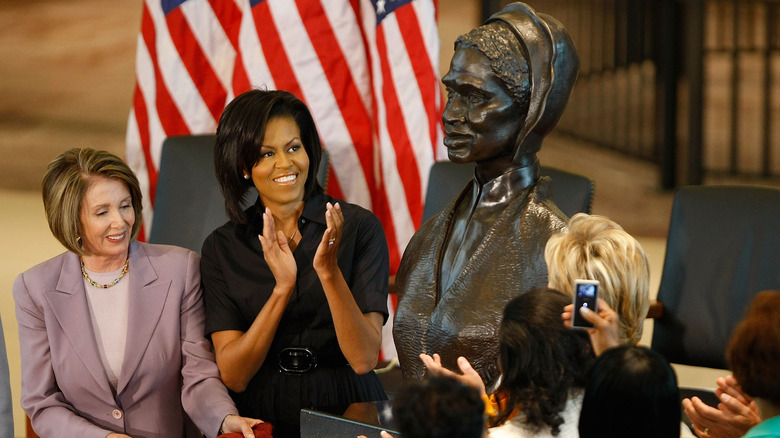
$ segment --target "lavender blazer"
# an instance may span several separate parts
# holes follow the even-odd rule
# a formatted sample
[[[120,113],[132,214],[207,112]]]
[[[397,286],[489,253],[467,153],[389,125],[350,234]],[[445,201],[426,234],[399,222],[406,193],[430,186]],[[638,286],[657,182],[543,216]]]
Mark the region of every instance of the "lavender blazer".
[[[34,430],[42,437],[66,436],[104,438],[110,432],[124,433],[134,437],[181,437],[185,435],[185,412],[207,436],[216,436],[224,416],[238,413],[220,378],[210,343],[204,336],[204,316],[198,256],[193,252],[182,248],[133,242],[130,248],[129,269],[125,281],[131,282],[126,350],[116,392],[111,388],[100,357],[92,325],[78,256],[68,251],[17,276],[13,288],[20,338],[22,373],[22,407],[31,419]]]

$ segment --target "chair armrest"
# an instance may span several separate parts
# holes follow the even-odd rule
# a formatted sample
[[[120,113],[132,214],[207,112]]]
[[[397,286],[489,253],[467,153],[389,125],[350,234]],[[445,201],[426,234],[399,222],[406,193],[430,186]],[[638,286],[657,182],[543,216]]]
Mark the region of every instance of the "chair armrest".
[[[651,318],[656,319],[662,317],[664,312],[664,307],[663,302],[656,300],[652,300],[650,304],[648,311],[647,318]]]

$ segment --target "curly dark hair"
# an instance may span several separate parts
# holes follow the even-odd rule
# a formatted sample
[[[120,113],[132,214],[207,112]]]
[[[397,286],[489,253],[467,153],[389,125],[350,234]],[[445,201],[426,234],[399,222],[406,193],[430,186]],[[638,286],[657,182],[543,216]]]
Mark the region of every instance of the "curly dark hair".
[[[479,393],[476,389],[450,377],[431,377],[425,380],[412,382],[405,386],[393,399],[393,414],[400,433],[405,438],[480,438],[485,430],[485,405]]]
[[[488,59],[492,72],[504,83],[511,95],[514,102],[527,112],[529,103],[531,83],[529,71],[527,50],[505,23],[501,22],[493,22],[478,27],[465,34],[459,36],[454,43],[454,49],[474,47]],[[514,56],[507,56],[507,52],[514,54]]]
[[[513,299],[506,305],[499,331],[499,366],[502,372],[502,380],[497,392],[506,397],[506,402],[492,423],[499,424],[507,421],[515,410],[519,409],[526,423],[536,432],[547,424],[553,435],[557,435],[564,420],[560,414],[566,405],[570,388],[584,388],[587,382],[587,372],[595,357],[586,331],[566,328],[561,319],[562,308],[571,302],[571,298],[558,290],[543,287],[533,289]]]

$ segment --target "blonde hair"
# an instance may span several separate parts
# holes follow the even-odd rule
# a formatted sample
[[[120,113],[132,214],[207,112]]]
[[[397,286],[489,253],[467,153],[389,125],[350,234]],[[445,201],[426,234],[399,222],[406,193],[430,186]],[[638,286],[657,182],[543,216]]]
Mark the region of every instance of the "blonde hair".
[[[568,230],[554,235],[548,240],[545,250],[545,258],[548,268],[549,286],[573,296],[575,278],[597,280],[601,283],[600,296],[620,315],[620,337],[622,342],[636,344],[641,338],[644,320],[649,306],[649,265],[647,257],[639,242],[626,232],[615,222],[603,216],[578,213],[571,218],[568,224]]]
[[[88,148],[73,148],[62,153],[49,164],[43,180],[42,194],[45,211],[49,227],[53,235],[68,250],[80,255],[87,255],[81,244],[81,230],[80,215],[83,199],[89,187],[100,177],[118,180],[126,184],[131,195],[135,219],[130,239],[136,239],[142,223],[142,195],[137,177],[122,159],[111,153]]]

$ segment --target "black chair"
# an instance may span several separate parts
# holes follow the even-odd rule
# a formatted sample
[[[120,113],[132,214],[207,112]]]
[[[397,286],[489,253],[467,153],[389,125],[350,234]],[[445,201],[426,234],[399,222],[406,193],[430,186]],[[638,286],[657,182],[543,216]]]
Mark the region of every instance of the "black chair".
[[[215,135],[189,135],[169,137],[163,143],[155,200],[155,208],[149,242],[175,245],[185,247],[199,253],[206,237],[216,228],[227,222],[223,197],[216,179],[213,154]],[[327,182],[328,154],[324,152],[317,178],[324,187]],[[250,191],[244,203],[248,205],[256,200],[256,194]]]
[[[213,154],[213,150],[215,139],[215,135],[169,136],[163,144],[155,199],[153,220],[149,238],[149,242],[181,246],[200,253],[203,241],[214,229],[227,222],[223,197],[216,179]]]
[[[442,210],[447,204],[459,194],[465,185],[474,175],[474,163],[461,164],[448,161],[438,161],[433,164],[430,170],[428,186],[423,213],[423,222]],[[552,178],[553,199],[561,211],[569,217],[579,212],[590,213],[595,190],[595,184],[593,180],[585,176],[547,166],[541,166],[540,175]]]
[[[665,257],[658,297],[664,306],[663,316],[655,320],[651,347],[665,356],[670,362],[687,365],[726,369],[725,350],[734,327],[743,318],[745,309],[756,294],[763,290],[780,288],[780,189],[751,186],[692,186],[678,189],[674,197]]]
[[[666,357],[670,362],[685,365],[726,369],[725,350],[734,327],[743,318],[745,309],[756,294],[763,290],[780,288],[780,190],[753,186],[694,186],[681,188],[675,193],[667,241],[666,253],[657,300],[663,303],[663,315],[655,318],[651,347]],[[710,406],[717,406],[719,402],[712,389],[680,386],[680,399],[696,396]],[[684,422],[690,423],[683,411]]]
[[[588,177],[553,167],[541,165],[540,174],[552,178],[552,198],[560,210],[565,214],[570,217],[579,212],[590,214],[592,207],[595,191],[595,181]]]

